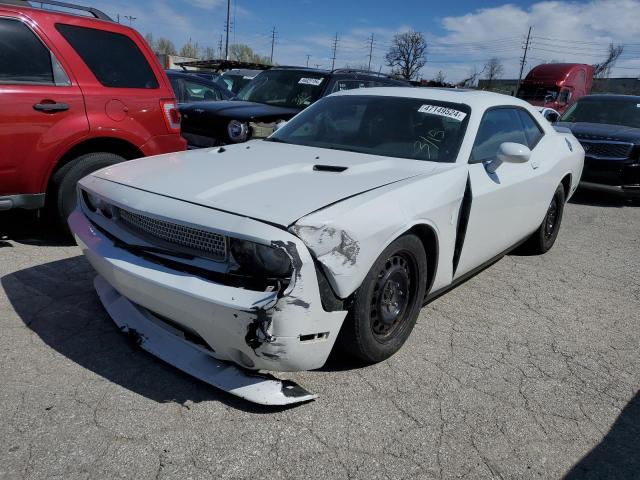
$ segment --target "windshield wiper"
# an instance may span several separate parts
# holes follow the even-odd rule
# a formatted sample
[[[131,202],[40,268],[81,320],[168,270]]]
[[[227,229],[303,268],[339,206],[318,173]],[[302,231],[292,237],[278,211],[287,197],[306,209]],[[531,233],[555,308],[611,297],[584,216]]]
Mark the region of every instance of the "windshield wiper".
[[[277,143],[289,144],[289,142],[283,140],[275,137],[268,137],[263,139],[266,141]]]

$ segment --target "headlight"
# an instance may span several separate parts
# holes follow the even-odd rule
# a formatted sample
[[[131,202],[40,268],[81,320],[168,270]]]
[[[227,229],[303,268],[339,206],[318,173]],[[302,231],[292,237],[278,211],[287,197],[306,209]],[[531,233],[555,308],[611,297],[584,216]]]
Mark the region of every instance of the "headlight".
[[[85,190],[82,190],[82,195],[84,202],[89,209],[89,210],[93,212],[100,211],[104,217],[111,219],[114,215],[114,209],[113,205],[109,204],[99,197]]]
[[[228,135],[231,140],[238,143],[243,142],[247,140],[249,129],[247,124],[236,120],[232,120],[228,125]]]
[[[233,257],[238,264],[245,269],[266,275],[282,277],[290,274],[292,267],[290,259],[286,253],[281,249],[267,246],[248,241],[236,239],[231,239],[230,247]]]

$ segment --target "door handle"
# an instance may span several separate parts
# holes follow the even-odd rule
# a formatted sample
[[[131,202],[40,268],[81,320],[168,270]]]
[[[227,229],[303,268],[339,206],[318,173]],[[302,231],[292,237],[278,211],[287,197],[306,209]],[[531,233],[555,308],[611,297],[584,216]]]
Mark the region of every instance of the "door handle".
[[[52,112],[65,111],[70,109],[69,105],[65,103],[38,103],[34,105],[33,104],[33,108],[38,111],[48,112]]]

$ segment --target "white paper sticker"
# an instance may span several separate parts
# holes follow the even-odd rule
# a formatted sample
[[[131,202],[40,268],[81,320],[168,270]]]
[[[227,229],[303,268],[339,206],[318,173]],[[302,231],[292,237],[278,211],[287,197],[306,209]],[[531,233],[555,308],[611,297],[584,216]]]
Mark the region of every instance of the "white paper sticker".
[[[300,84],[304,84],[309,85],[318,86],[322,83],[323,79],[324,78],[301,78],[298,83]]]
[[[463,112],[453,109],[440,106],[424,104],[417,110],[421,113],[426,113],[435,115],[442,116],[453,119],[458,121],[462,121],[467,117],[467,113]]]

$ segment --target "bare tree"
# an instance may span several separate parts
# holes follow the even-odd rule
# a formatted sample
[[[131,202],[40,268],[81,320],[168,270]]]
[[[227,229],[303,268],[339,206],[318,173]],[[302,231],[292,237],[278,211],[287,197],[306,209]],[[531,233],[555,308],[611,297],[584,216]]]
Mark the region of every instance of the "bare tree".
[[[266,56],[262,56],[254,52],[248,45],[244,44],[232,44],[229,48],[229,54],[231,59],[239,61],[259,63],[264,64],[271,65],[270,57]]]
[[[595,70],[594,73],[594,77],[599,78],[607,78],[609,75],[611,70],[622,53],[623,53],[624,47],[623,45],[615,45],[615,47],[613,43],[609,43],[609,51],[607,57],[603,62],[595,64],[593,66]]]
[[[173,43],[168,39],[161,36],[155,43],[155,52],[159,54],[176,55],[177,53],[176,49]]]
[[[440,84],[444,84],[445,82],[446,75],[441,70],[437,72],[433,80],[436,83]]]
[[[420,70],[426,63],[426,52],[427,46],[423,33],[410,31],[395,35],[391,47],[385,57],[387,65],[391,67],[393,72],[398,75],[407,80],[411,80],[417,77]]]
[[[500,60],[496,57],[491,57],[487,62],[484,67],[485,77],[488,81],[488,88],[490,88],[494,80],[500,78],[503,74],[504,68]]]
[[[475,87],[477,82],[478,77],[484,72],[484,67],[482,71],[478,71],[477,67],[473,65],[473,68],[469,72],[468,76],[457,83],[457,86],[467,88]]]
[[[202,47],[202,51],[201,58],[204,60],[212,60],[216,58],[216,49],[210,46]]]
[[[180,51],[179,55],[183,57],[194,58],[198,58],[198,52],[199,48],[197,43],[192,42],[191,37],[188,42],[184,44]]]
[[[155,51],[156,49],[156,43],[155,41],[152,33],[147,33],[144,38],[152,50]]]

